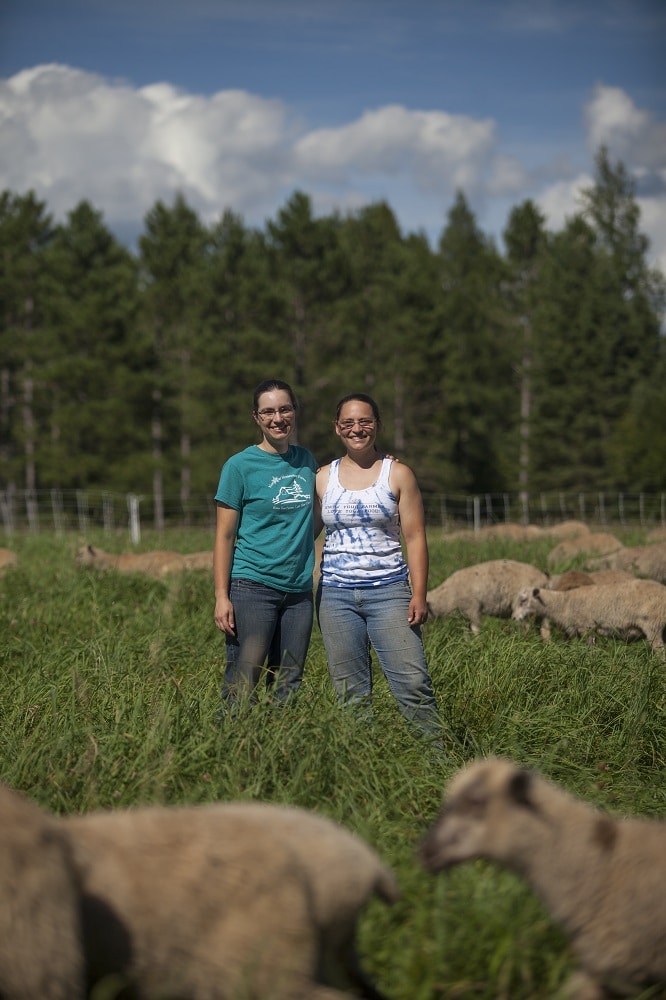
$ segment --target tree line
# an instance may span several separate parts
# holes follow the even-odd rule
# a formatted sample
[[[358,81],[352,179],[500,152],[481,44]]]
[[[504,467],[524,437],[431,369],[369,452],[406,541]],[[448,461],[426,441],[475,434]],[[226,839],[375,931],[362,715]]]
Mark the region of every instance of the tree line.
[[[297,190],[263,229],[249,227],[230,209],[205,226],[181,194],[169,206],[158,200],[145,216],[136,251],[118,242],[92,204],[82,200],[59,225],[33,192],[0,194],[0,490],[107,489],[151,494],[158,508],[164,495],[212,494],[224,459],[257,439],[250,415],[252,389],[263,377],[284,377],[299,395],[299,440],[323,462],[339,452],[332,426],[336,399],[351,391],[368,391],[379,401],[383,419],[382,445],[413,466],[424,492],[483,493],[593,490],[660,491],[666,483],[666,352],[662,326],[666,300],[664,276],[650,267],[632,180],[621,162],[612,163],[604,147],[597,153],[595,181],[560,231],[548,231],[538,207],[529,199],[509,212],[501,250],[481,230],[462,190],[456,194],[435,249],[423,234],[403,234],[388,203],[379,201],[351,214],[314,217],[308,195]]]

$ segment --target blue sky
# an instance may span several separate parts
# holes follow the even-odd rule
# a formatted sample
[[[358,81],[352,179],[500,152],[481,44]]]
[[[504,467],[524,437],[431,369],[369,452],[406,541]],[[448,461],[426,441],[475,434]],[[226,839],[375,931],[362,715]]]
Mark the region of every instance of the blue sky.
[[[316,212],[349,211],[382,198],[391,205],[404,232],[425,231],[435,244],[458,189],[464,190],[482,229],[499,240],[511,208],[529,197],[538,203],[554,230],[578,207],[578,191],[593,180],[594,152],[601,143],[635,175],[644,230],[652,241],[652,259],[666,269],[666,2],[659,0],[306,0],[0,0],[0,189],[35,190],[59,219],[84,196],[103,212],[107,224],[125,239],[140,230],[143,217],[158,197],[169,204],[179,190],[207,222],[230,206],[251,225],[264,226],[296,188],[310,194]]]

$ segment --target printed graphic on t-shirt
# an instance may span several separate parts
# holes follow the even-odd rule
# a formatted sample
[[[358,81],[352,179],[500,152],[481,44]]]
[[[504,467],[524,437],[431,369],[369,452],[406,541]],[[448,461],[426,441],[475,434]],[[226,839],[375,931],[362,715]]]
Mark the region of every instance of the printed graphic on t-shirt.
[[[306,480],[303,476],[291,474],[273,478],[269,484],[271,490],[280,485],[272,500],[273,508],[282,508],[286,507],[299,508],[312,503],[312,494],[303,488],[303,484],[308,485]]]

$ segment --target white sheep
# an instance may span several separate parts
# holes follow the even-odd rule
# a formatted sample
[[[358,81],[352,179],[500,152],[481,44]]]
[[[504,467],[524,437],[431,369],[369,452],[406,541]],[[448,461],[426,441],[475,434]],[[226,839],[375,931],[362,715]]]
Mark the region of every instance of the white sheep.
[[[588,532],[562,541],[547,555],[547,563],[551,568],[568,561],[580,555],[591,553],[605,554],[621,548],[623,543],[613,535],[606,532]]]
[[[0,784],[0,994],[4,1000],[78,1000],[84,996],[84,971],[80,921],[79,899],[69,844],[56,820],[23,796]]]
[[[579,967],[570,981],[568,995],[577,1000],[597,1000],[607,995],[605,987],[622,990],[633,996],[652,985],[666,985],[666,823],[654,820],[617,818],[604,814],[533,772],[524,769],[510,760],[492,758],[474,762],[455,774],[446,789],[443,808],[421,844],[418,855],[425,868],[433,873],[471,859],[483,858],[495,862],[525,879],[569,938]]]
[[[589,562],[589,569],[599,569],[603,568],[629,571],[639,576],[654,580],[666,584],[666,541],[650,543],[645,545],[632,547],[625,547]]]
[[[580,587],[573,590],[557,591],[538,587],[522,590],[512,617],[520,622],[530,616],[551,621],[563,630],[568,637],[590,633],[628,639],[645,638],[654,650],[663,656],[666,650],[666,587],[656,581],[634,579],[622,582]]]
[[[380,996],[359,965],[354,944],[358,913],[374,894],[390,903],[399,896],[395,878],[366,843],[332,821],[305,810],[263,803],[223,803],[194,807],[156,807],[64,818],[63,825],[70,841],[82,884],[86,955],[92,982],[111,976],[120,977],[143,997],[221,1000],[249,996],[271,1000],[342,1000],[342,990],[358,990],[358,995],[379,1000]]]
[[[483,614],[507,619],[511,616],[520,591],[528,587],[546,586],[549,576],[530,564],[508,559],[498,559],[475,564],[456,571],[437,587],[427,593],[426,597],[429,613],[435,617],[449,615],[459,612],[469,619],[472,633],[479,634],[480,624]]]

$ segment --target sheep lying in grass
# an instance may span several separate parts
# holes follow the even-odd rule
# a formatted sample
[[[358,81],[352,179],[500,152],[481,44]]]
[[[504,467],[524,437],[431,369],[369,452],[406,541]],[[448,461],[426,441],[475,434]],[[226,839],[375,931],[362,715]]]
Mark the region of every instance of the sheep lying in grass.
[[[78,1000],[84,996],[84,973],[78,896],[69,845],[57,822],[26,798],[0,784],[0,978],[0,996],[5,1000]]]
[[[213,561],[212,550],[184,555],[174,551],[157,550],[145,553],[111,554],[98,547],[87,544],[79,549],[77,556],[77,563],[103,570],[113,570],[124,573],[137,573],[160,579],[180,572],[199,569],[212,569]]]
[[[580,555],[591,553],[607,554],[621,548],[622,544],[616,537],[609,533],[602,532],[596,533],[589,532],[562,541],[547,555],[547,563],[551,568],[568,561]]]
[[[523,590],[519,595],[513,618],[519,621],[532,616],[538,620],[546,619],[561,628],[568,637],[590,633],[628,639],[645,638],[654,650],[662,656],[666,656],[666,586],[654,581],[633,579],[623,582],[580,587],[570,591],[556,591],[538,587]]]
[[[548,576],[530,564],[508,559],[499,559],[479,563],[456,571],[437,587],[427,593],[426,597],[429,613],[434,616],[444,616],[459,612],[469,619],[472,633],[479,634],[482,615],[510,618],[520,591],[528,587],[547,586]]]
[[[395,879],[371,848],[344,828],[305,810],[261,803],[229,803],[195,807],[147,808],[70,817],[62,821],[73,850],[82,888],[86,954],[92,982],[117,975],[143,997],[221,1000],[248,996],[270,1000],[342,1000],[344,989],[377,1000],[381,998],[359,965],[354,945],[357,917],[373,894],[390,903],[399,896]]]
[[[18,558],[15,552],[6,548],[0,548],[0,572],[1,572],[10,567],[16,566],[18,563]]]
[[[589,569],[612,569],[629,571],[639,576],[657,581],[666,584],[666,541],[652,543],[641,546],[625,547],[589,562]]]
[[[537,775],[508,760],[492,758],[472,763],[453,776],[446,791],[443,809],[420,846],[419,855],[424,868],[433,873],[471,859],[482,858],[495,862],[525,879],[569,937],[580,968],[570,982],[568,995],[577,1000],[597,1000],[607,995],[606,986],[632,996],[656,983],[666,986],[666,822],[615,818],[598,811]]]

